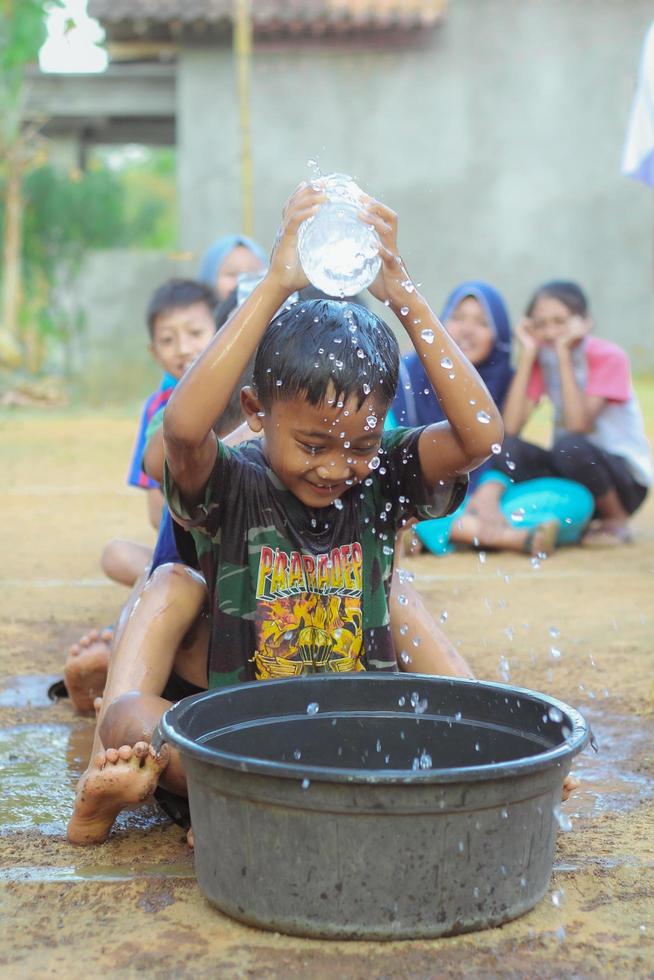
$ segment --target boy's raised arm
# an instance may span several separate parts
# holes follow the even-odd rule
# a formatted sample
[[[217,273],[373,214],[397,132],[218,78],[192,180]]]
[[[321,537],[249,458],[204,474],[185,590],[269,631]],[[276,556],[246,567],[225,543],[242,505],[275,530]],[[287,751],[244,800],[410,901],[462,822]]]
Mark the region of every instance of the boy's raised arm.
[[[165,410],[163,427],[166,458],[171,476],[187,503],[192,504],[199,500],[215,463],[218,441],[211,427],[226,408],[233,390],[261,339],[269,322],[290,294],[308,283],[297,258],[297,232],[303,221],[314,215],[325,199],[324,193],[311,185],[302,184],[287,202],[267,274],[229,322],[225,324],[177,386]]]
[[[502,444],[503,428],[501,415],[479,375],[447,332],[411,280],[397,251],[397,217],[392,211],[377,201],[369,199],[361,218],[374,227],[380,237],[382,266],[378,278],[371,288],[373,295],[389,304],[409,335],[448,420],[428,427],[422,434],[419,444],[420,461],[426,483],[432,487],[440,480],[449,480],[474,468],[490,456],[493,444]]]

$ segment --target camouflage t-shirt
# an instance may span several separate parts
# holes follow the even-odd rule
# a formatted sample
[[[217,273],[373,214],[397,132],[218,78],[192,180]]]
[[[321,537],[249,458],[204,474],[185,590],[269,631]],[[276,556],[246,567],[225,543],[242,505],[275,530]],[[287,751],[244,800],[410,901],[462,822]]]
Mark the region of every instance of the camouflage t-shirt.
[[[267,463],[258,439],[231,449],[219,443],[217,460],[206,487],[204,502],[191,515],[185,508],[166,467],[165,492],[173,516],[193,534],[200,564],[211,594],[212,624],[208,669],[209,688],[254,679],[294,676],[303,673],[398,669],[390,629],[388,602],[396,531],[411,517],[438,518],[456,509],[465,495],[467,477],[430,489],[424,485],[416,447],[422,430],[402,428],[383,433],[378,466],[366,481],[348,490],[334,506],[310,509],[284,487]]]

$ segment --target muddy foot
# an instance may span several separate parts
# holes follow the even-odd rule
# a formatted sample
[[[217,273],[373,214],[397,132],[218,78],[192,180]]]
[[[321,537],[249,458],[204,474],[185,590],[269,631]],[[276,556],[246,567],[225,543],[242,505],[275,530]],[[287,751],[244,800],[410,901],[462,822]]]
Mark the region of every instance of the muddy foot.
[[[72,645],[69,650],[64,670],[64,681],[71,701],[78,711],[92,711],[95,698],[103,692],[105,686],[110,653],[112,632],[107,629],[100,632],[93,630],[81,637],[78,643]]]
[[[165,744],[158,756],[147,742],[138,742],[133,746],[123,746],[119,749],[109,749],[98,754],[80,779],[77,788],[73,814],[67,828],[68,841],[81,845],[103,842],[108,837],[115,819],[122,809],[142,802],[150,796],[156,787],[160,775],[169,762],[169,749]]]

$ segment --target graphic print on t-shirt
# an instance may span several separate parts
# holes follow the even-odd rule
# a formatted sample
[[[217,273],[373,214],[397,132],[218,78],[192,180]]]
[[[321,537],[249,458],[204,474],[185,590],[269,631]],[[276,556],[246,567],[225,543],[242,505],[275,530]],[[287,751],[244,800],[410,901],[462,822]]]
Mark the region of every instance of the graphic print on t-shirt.
[[[362,659],[362,576],[363,556],[360,543],[355,542],[318,555],[263,547],[260,554],[257,585],[257,648],[254,658],[257,679],[291,676],[306,673],[345,672],[365,669]]]

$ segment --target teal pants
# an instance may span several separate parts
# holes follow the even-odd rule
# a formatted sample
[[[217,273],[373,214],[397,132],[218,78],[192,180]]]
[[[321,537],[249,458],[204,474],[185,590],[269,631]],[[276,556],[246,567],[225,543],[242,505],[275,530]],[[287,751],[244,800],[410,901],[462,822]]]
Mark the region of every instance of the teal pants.
[[[504,474],[498,471],[490,470],[482,475],[478,485],[491,481],[502,483],[506,488],[500,500],[500,508],[506,519],[517,528],[531,529],[547,520],[558,519],[560,523],[556,546],[574,544],[579,541],[593,514],[594,501],[590,492],[580,484],[563,478],[545,477],[515,484]],[[442,518],[420,522],[414,528],[416,534],[428,550],[435,554],[443,554],[451,551],[450,536],[453,523],[464,514],[466,505],[465,501],[454,513]]]

